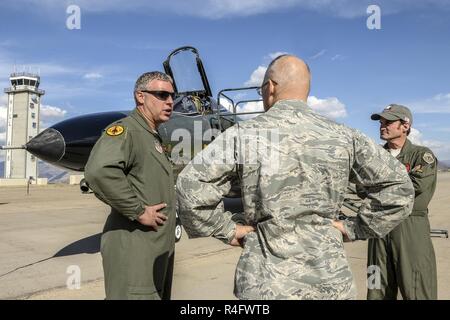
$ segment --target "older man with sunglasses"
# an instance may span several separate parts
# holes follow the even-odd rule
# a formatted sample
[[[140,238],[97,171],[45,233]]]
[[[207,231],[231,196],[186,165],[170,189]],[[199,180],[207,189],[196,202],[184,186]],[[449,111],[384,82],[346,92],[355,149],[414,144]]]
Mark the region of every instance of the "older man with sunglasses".
[[[174,177],[171,164],[161,145],[162,141],[157,131],[159,125],[169,120],[172,112],[174,92],[172,79],[163,72],[151,72],[142,74],[137,80],[134,91],[136,107],[128,117],[117,121],[108,127],[94,146],[85,169],[85,176],[90,187],[98,198],[112,208],[106,222],[101,239],[101,250],[104,272],[106,299],[170,299],[174,259],[175,225],[176,220],[175,211]]]

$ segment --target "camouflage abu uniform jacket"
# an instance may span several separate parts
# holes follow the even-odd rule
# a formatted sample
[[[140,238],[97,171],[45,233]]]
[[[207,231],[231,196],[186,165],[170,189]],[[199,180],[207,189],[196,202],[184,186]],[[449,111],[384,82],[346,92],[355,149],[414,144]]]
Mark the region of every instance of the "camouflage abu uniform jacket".
[[[256,231],[245,236],[245,244],[235,273],[235,295],[242,299],[345,299],[357,297],[351,271],[345,255],[341,233],[331,225],[333,219],[337,219],[349,181],[358,185],[368,196],[364,201],[357,216],[345,222],[345,227],[352,240],[384,236],[411,213],[414,196],[414,190],[404,166],[373,141],[357,131],[336,123],[316,113],[300,100],[284,100],[277,103],[266,113],[227,130],[192,160],[179,175],[177,182],[177,190],[182,222],[190,237],[212,236],[228,243],[234,236],[235,223],[231,219],[231,212],[225,212],[221,198],[229,192],[233,173],[236,167],[233,158],[241,164],[241,185],[246,219],[248,223],[256,226]]]

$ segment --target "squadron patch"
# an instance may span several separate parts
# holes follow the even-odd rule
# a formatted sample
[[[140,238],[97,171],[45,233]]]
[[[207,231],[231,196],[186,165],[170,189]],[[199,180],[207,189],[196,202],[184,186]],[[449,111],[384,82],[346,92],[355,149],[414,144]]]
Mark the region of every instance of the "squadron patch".
[[[110,127],[106,130],[107,135],[112,136],[118,136],[122,134],[125,130],[123,126],[119,125],[114,125]]]
[[[162,154],[163,153],[163,149],[160,143],[156,141],[155,142],[155,148],[158,152]]]
[[[434,162],[434,158],[432,154],[428,152],[425,152],[423,156],[423,159],[426,163],[431,164]]]

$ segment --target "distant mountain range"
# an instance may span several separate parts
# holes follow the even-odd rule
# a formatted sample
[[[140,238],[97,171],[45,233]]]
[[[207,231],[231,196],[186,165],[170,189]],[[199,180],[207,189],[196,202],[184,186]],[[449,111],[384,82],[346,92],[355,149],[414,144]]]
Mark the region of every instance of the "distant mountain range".
[[[64,170],[39,160],[38,163],[38,172],[40,178],[47,178],[49,183],[69,183],[69,176],[73,174],[80,174],[80,173],[67,170]],[[0,178],[4,178],[4,161],[0,161]]]
[[[438,162],[438,168],[442,170],[449,169],[450,169],[450,160],[442,160]]]

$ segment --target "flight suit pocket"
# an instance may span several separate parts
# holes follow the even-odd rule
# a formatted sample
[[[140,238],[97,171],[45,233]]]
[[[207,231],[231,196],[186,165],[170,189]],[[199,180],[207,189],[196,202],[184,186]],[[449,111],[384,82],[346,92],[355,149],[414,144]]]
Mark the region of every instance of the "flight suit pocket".
[[[144,286],[140,287],[134,286],[129,286],[128,289],[127,295],[129,300],[161,300],[161,299],[155,287],[153,286],[144,287]]]

